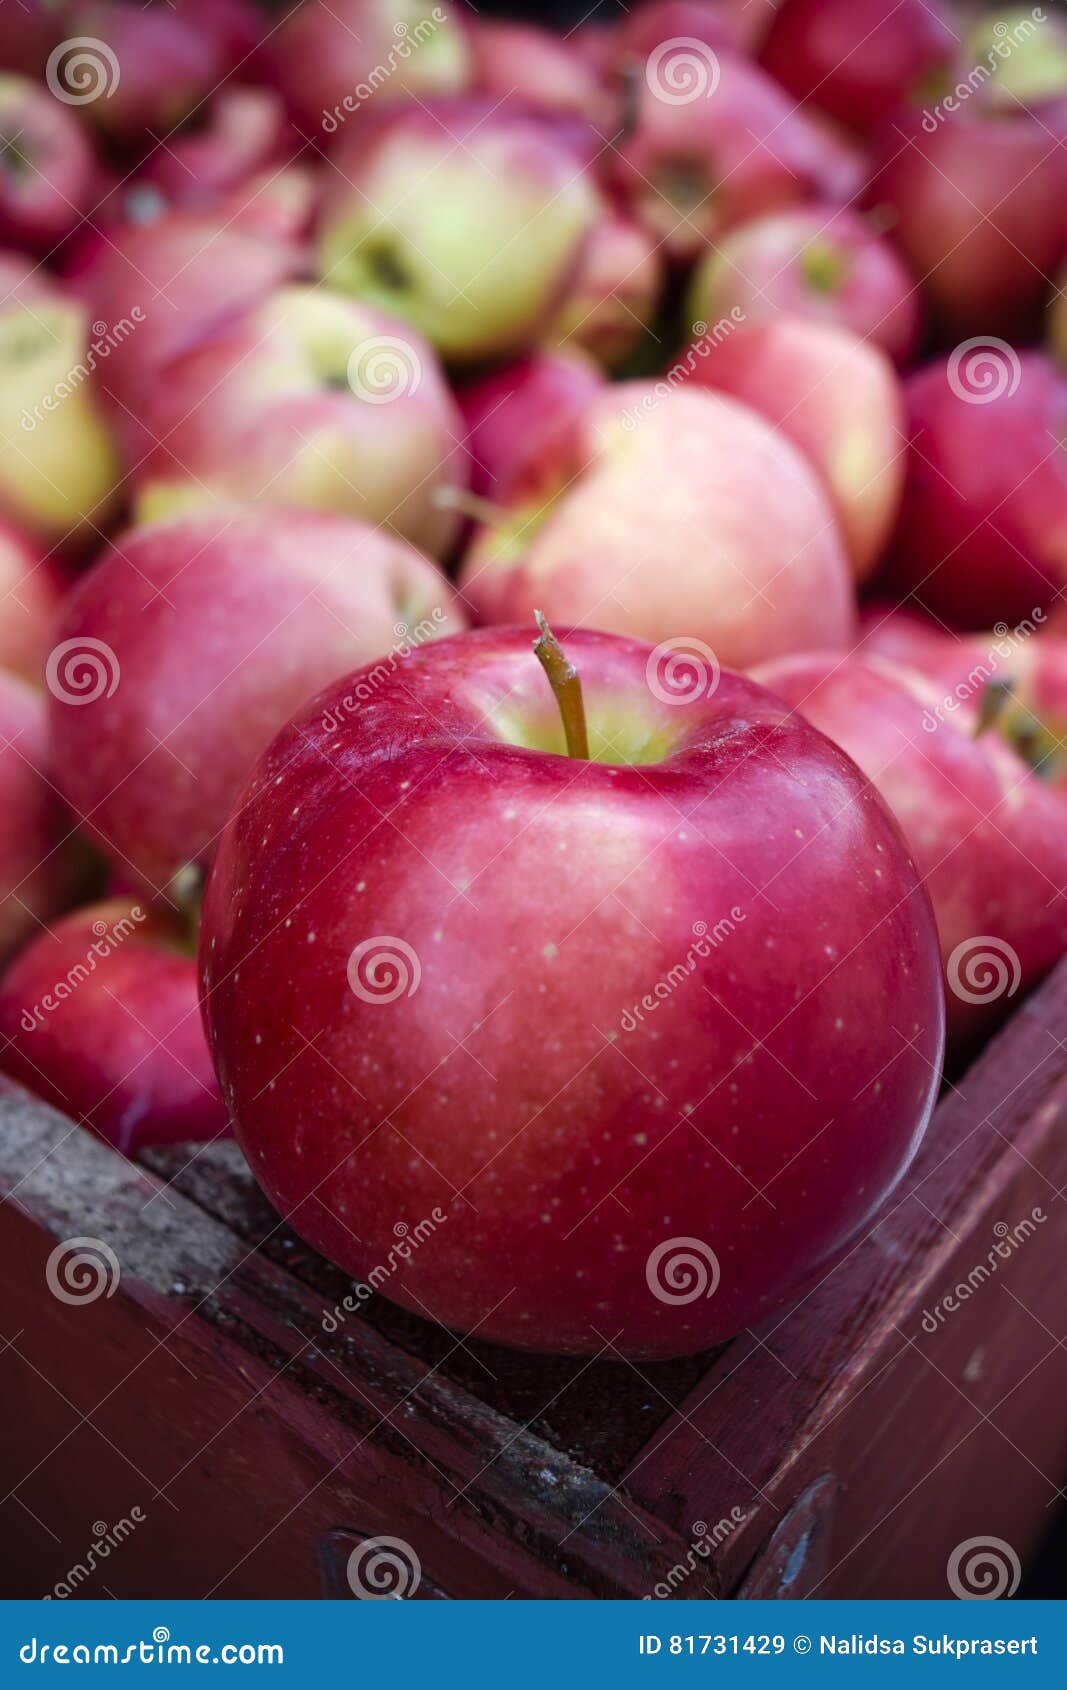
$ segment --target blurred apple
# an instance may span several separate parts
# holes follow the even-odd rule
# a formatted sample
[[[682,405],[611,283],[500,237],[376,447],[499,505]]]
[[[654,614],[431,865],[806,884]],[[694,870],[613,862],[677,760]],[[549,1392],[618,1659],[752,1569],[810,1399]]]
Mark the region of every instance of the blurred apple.
[[[595,65],[566,38],[536,24],[476,15],[471,23],[472,91],[495,100],[516,101],[535,110],[581,115],[603,132],[614,133],[615,103]]]
[[[137,514],[144,521],[220,500],[246,500],[346,514],[386,526],[428,552],[443,556],[456,536],[458,515],[437,502],[438,489],[464,481],[463,425],[433,350],[410,328],[359,302],[318,287],[281,290],[247,317],[166,367],[141,416],[146,441],[135,475]]]
[[[494,499],[507,490],[524,471],[562,453],[575,438],[591,402],[605,384],[597,367],[583,354],[565,350],[542,350],[480,377],[460,388],[457,397],[465,424],[472,490],[476,496]]]
[[[43,685],[45,658],[51,646],[51,628],[68,583],[62,565],[52,557],[41,558],[29,541],[8,523],[0,521],[0,669],[8,671],[37,686]]]
[[[751,410],[717,394],[662,383],[634,382],[611,386],[595,397],[578,426],[509,491],[498,522],[480,533],[463,566],[460,588],[482,622],[531,623],[538,608],[559,625],[597,627],[658,642],[689,639],[710,647],[720,664],[739,667],[792,650],[851,645],[855,608],[847,563],[832,511],[814,470],[794,445]]]
[[[271,174],[293,152],[296,139],[288,122],[280,95],[269,89],[226,84],[208,105],[203,125],[186,134],[181,132],[151,153],[138,179],[156,186],[169,206],[210,207],[219,197],[234,190],[269,167]]]
[[[637,223],[606,205],[587,239],[574,277],[545,338],[585,349],[608,370],[618,368],[647,340],[664,287],[666,269],[651,237]]]
[[[73,229],[93,200],[97,179],[97,169],[92,146],[76,114],[33,80],[0,71],[0,241],[40,251],[53,247]]]
[[[725,235],[697,266],[688,295],[689,321],[714,324],[738,308],[749,323],[782,313],[843,327],[882,348],[896,363],[906,363],[914,353],[919,336],[921,290],[890,243],[876,233],[869,219],[846,207],[832,212],[819,205],[774,213],[745,222]]]
[[[803,450],[824,481],[837,516],[857,581],[866,580],[884,552],[898,514],[904,477],[905,443],[904,411],[899,382],[890,362],[879,349],[842,328],[782,315],[697,344],[692,379],[697,383],[728,394],[761,414]]]
[[[148,886],[160,891],[187,861],[205,864],[254,758],[300,703],[338,676],[376,659],[392,674],[417,641],[457,631],[466,623],[450,586],[432,565],[407,545],[359,522],[311,513],[231,507],[145,526],[121,536],[84,576],[66,602],[56,633],[61,660],[49,689],[56,781],[110,860]]]
[[[597,199],[583,159],[550,124],[502,106],[497,109],[473,101],[407,106],[397,113],[355,124],[334,157],[335,174],[327,191],[318,245],[324,281],[413,323],[449,361],[466,362],[527,350],[547,327],[577,269],[583,242],[596,221]]]
[[[62,843],[68,825],[48,768],[45,704],[38,692],[0,668],[0,931],[0,960],[4,960],[37,925],[61,907],[68,888],[69,870]]]
[[[0,249],[0,312],[15,302],[31,305],[34,301],[53,298],[58,290],[54,278],[35,260],[20,252]]]
[[[1059,12],[1046,13],[1041,7],[1025,8],[1020,7],[981,14],[964,39],[958,58],[963,83],[971,90],[967,78],[977,64],[992,73],[981,84],[981,100],[1007,113],[1022,107],[1038,108],[1049,100],[1067,95],[1067,24]]]
[[[762,63],[797,100],[811,101],[841,122],[862,130],[870,130],[908,101],[928,93],[932,100],[947,87],[959,40],[950,16],[936,0],[859,0],[781,0],[762,52]]]

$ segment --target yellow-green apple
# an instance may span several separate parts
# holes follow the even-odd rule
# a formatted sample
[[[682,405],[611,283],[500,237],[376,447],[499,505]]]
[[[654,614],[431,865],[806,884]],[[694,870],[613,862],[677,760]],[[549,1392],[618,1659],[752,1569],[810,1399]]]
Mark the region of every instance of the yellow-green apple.
[[[0,312],[0,513],[43,542],[81,541],[105,524],[116,498],[119,470],[117,448],[96,396],[94,369],[101,360],[100,348],[111,343],[113,327],[110,323],[89,324],[85,310],[74,301],[57,296],[49,301],[10,304]]]
[[[280,88],[294,116],[309,135],[333,135],[369,102],[378,105],[466,92],[472,70],[468,33],[450,0],[303,0],[269,36],[264,52],[272,81]]]
[[[40,557],[31,543],[8,523],[0,521],[0,670],[10,671],[37,686],[43,685],[45,659],[51,647],[50,631],[67,585],[66,574],[59,560],[53,557]]]
[[[374,528],[341,517],[255,508],[226,507],[137,528],[117,539],[75,587],[59,620],[50,681],[50,719],[57,783],[112,862],[160,890],[186,862],[206,863],[252,760],[301,702],[336,676],[378,659],[384,675],[399,669],[417,641],[454,632],[466,622],[449,585],[433,565],[404,543]]]
[[[946,976],[949,1039],[957,1051],[967,1047],[1010,1011],[1014,994],[1035,984],[1067,950],[1067,839],[1061,802],[998,735],[982,731],[980,700],[965,704],[957,717],[939,710],[943,697],[927,678],[883,659],[814,653],[758,666],[755,677],[844,749],[883,796],[901,826],[935,909]]]
[[[869,578],[884,552],[899,511],[906,453],[903,405],[898,377],[884,352],[844,328],[781,314],[695,346],[707,354],[694,359],[692,379],[701,385],[729,395],[756,410],[804,451],[822,478],[829,493],[857,581]]]
[[[848,207],[833,211],[813,206],[795,208],[746,221],[725,235],[699,262],[690,286],[687,309],[690,323],[714,324],[738,309],[750,324],[781,313],[844,327],[881,348],[899,365],[910,361],[918,343],[921,311],[920,290],[891,243],[877,233],[867,218]]]
[[[424,550],[442,556],[455,539],[459,516],[436,500],[441,487],[460,485],[465,475],[462,422],[434,351],[414,329],[363,303],[316,287],[281,290],[248,316],[166,367],[154,393],[146,397],[140,418],[145,439],[135,474],[137,516],[145,521],[219,500],[246,500],[346,514],[386,526]]]
[[[21,951],[0,980],[0,1069],[129,1156],[150,1145],[213,1139],[229,1132],[199,1013],[195,947],[174,913],[161,907],[118,898],[87,906],[52,923]]]
[[[587,240],[575,274],[545,338],[585,349],[609,370],[622,365],[644,343],[650,342],[650,330],[664,287],[665,265],[648,232],[633,220],[606,204]]]
[[[457,398],[463,416],[472,492],[479,498],[497,499],[520,475],[566,448],[593,399],[604,388],[604,377],[591,359],[572,350],[541,350],[474,379],[458,389]]]
[[[583,116],[604,133],[617,129],[616,103],[594,65],[567,39],[534,23],[476,15],[471,22],[472,91],[497,100],[516,101],[540,111]]]
[[[648,57],[643,74],[632,83],[633,123],[604,162],[607,177],[631,212],[679,260],[695,259],[737,221],[812,199],[843,204],[861,188],[866,168],[852,144],[809,118],[769,76],[743,56],[683,40],[669,42]]]
[[[70,233],[92,201],[97,179],[97,167],[91,142],[75,114],[49,91],[31,79],[0,71],[0,241],[35,250],[50,249]]]
[[[762,63],[797,100],[811,102],[846,125],[870,131],[909,100],[927,95],[932,100],[947,89],[959,39],[951,17],[938,0],[898,0],[888,7],[884,0],[781,0],[762,51]]]
[[[479,620],[496,623],[529,622],[538,608],[560,623],[602,628],[658,642],[688,636],[707,643],[721,662],[742,668],[765,657],[824,645],[850,647],[854,623],[854,594],[844,547],[827,497],[812,466],[792,443],[755,413],[728,397],[670,383],[633,382],[608,386],[542,461],[509,488],[497,521],[481,531],[464,562],[460,587]]]
[[[403,1227],[426,1226],[383,1290],[401,1306],[493,1341],[553,1352],[659,1357],[694,1351],[731,1336],[820,1275],[863,1233],[919,1144],[939,1083],[943,1033],[940,974],[934,923],[895,823],[848,758],[764,691],[732,673],[673,675],[649,646],[587,631],[561,636],[565,655],[553,658],[576,748],[572,756],[528,630],[491,629],[428,648],[332,736],[325,727],[354,678],[328,690],[282,732],[259,763],[225,835],[207,888],[200,949],[204,1010],[224,1098],[254,1172],[275,1205],[312,1244],[363,1282]]]
[[[584,242],[596,220],[599,206],[583,149],[546,119],[472,100],[413,105],[355,125],[335,152],[321,220],[319,252],[324,281],[413,323],[448,360],[465,363],[527,350],[548,326],[577,268]]]
[[[1048,605],[1067,583],[1067,376],[1039,351],[1018,352],[995,337],[979,336],[910,376],[904,384],[910,446],[890,583],[903,595],[955,626],[981,629],[1001,620],[1013,623]]]
[[[1018,7],[980,14],[962,43],[957,62],[969,96],[975,84],[966,80],[980,64],[988,73],[979,84],[982,98],[1005,112],[1024,106],[1036,108],[1067,93],[1067,27],[1061,13]]]
[[[18,677],[0,668],[0,961],[6,958],[41,922],[60,908],[69,887],[69,867],[62,844],[66,828],[62,806],[50,776],[44,703],[41,695]]]

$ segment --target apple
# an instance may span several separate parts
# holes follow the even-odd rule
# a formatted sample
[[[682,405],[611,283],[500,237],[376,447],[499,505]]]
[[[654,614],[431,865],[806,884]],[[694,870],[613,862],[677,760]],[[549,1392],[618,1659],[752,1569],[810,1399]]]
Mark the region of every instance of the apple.
[[[0,872],[0,960],[4,960],[45,919],[60,908],[69,887],[69,866],[62,843],[66,829],[62,808],[49,772],[45,708],[41,695],[17,677],[0,668]]]
[[[45,660],[51,646],[51,629],[68,583],[64,569],[58,559],[50,557],[41,558],[28,540],[8,523],[0,521],[0,668],[39,686],[43,684]]]
[[[44,88],[30,79],[0,71],[0,241],[39,251],[52,248],[71,231],[92,202],[98,171],[92,146],[76,115]]]
[[[1067,27],[1061,15],[1044,13],[1041,8],[1018,8],[980,16],[966,38],[958,58],[964,85],[969,92],[973,84],[966,79],[976,65],[992,73],[981,82],[981,96],[1005,112],[1024,106],[1037,109],[1047,101],[1067,95]]]
[[[48,56],[57,39],[62,19],[54,0],[15,0],[14,4],[0,4],[0,65],[11,71],[16,71],[39,79],[43,77]]]
[[[959,41],[949,13],[935,0],[899,0],[887,6],[886,0],[781,0],[762,51],[762,63],[797,100],[810,101],[842,123],[869,132],[911,99],[947,88]]]
[[[793,444],[751,410],[724,396],[664,381],[615,384],[596,396],[576,426],[509,490],[495,525],[484,527],[463,564],[460,589],[479,620],[494,623],[531,622],[537,608],[561,624],[593,626],[658,642],[685,635],[710,645],[721,663],[739,667],[789,651],[852,644],[854,601],[849,569],[833,514],[814,470]]]
[[[1016,106],[1006,111],[976,95],[965,105],[899,115],[884,139],[867,192],[868,202],[892,220],[893,235],[915,275],[922,278],[928,308],[941,334],[951,344],[973,334],[1030,338],[1037,328],[1051,278],[1067,246],[1067,212],[1063,190],[1062,150],[1067,133],[1067,103],[1033,113]]]
[[[245,500],[335,512],[385,525],[427,552],[444,556],[455,539],[459,517],[436,501],[439,490],[464,480],[463,424],[433,350],[409,327],[362,303],[324,290],[300,287],[279,291],[243,320],[167,366],[153,394],[146,397],[140,419],[146,442],[134,475],[137,518],[147,520],[219,500]]]
[[[298,705],[336,676],[378,659],[383,676],[401,668],[415,643],[463,628],[465,620],[448,583],[426,559],[386,533],[347,519],[313,513],[226,507],[133,529],[110,546],[70,594],[58,625],[50,686],[50,721],[57,783],[106,856],[141,885],[161,891],[185,863],[206,863],[252,761]]]
[[[903,403],[898,379],[885,353],[841,327],[780,315],[694,345],[693,381],[749,405],[802,449],[824,481],[837,516],[856,580],[864,581],[883,555],[898,513],[904,479],[905,441]]]
[[[1067,458],[1061,445],[1067,434],[1067,376],[1040,352],[1019,352],[994,338],[979,337],[911,375],[904,384],[910,446],[890,584],[900,597],[911,593],[917,605],[960,627],[980,629],[1002,620],[1014,623],[1049,605],[1067,582]]]
[[[465,102],[417,104],[354,124],[334,156],[336,172],[326,190],[318,252],[324,281],[414,324],[449,361],[464,363],[528,350],[551,320],[576,270],[584,241],[596,221],[598,200],[581,151],[548,123],[507,107]]]
[[[593,227],[584,248],[574,277],[549,329],[547,339],[585,349],[607,369],[617,369],[644,344],[651,344],[651,328],[665,286],[664,263],[655,245],[642,226],[607,205]]]
[[[302,260],[298,247],[237,226],[229,227],[208,215],[177,210],[148,222],[90,238],[76,255],[70,273],[70,282],[87,304],[91,318],[113,324],[128,318],[136,305],[142,318],[136,333],[113,351],[100,373],[99,384],[119,417],[128,422],[157,388],[162,368],[220,324],[245,311],[300,271]]]
[[[30,942],[0,978],[0,1069],[129,1156],[150,1145],[218,1138],[230,1132],[200,1019],[194,948],[173,913],[124,898],[85,907],[53,923]]]
[[[333,135],[367,103],[386,104],[464,93],[470,83],[471,57],[468,33],[449,0],[303,0],[269,36],[264,50],[271,78],[282,92],[295,119],[309,136]]]
[[[567,39],[535,23],[475,15],[471,25],[472,91],[495,100],[517,101],[536,110],[582,116],[593,122],[596,128],[607,135],[616,129],[615,103],[595,65]]]
[[[628,60],[637,60],[643,66],[649,57],[667,43],[684,41],[688,44],[702,45],[715,51],[736,49],[742,44],[737,16],[732,16],[720,0],[651,0],[630,10],[621,22],[617,39],[616,67],[625,72]]]
[[[707,248],[740,220],[814,199],[843,204],[861,188],[866,168],[850,143],[808,117],[770,77],[743,56],[683,40],[669,42],[648,57],[642,75],[632,84],[633,124],[612,149],[604,165],[608,179],[632,215],[680,262],[701,257]]]
[[[289,125],[281,97],[271,89],[225,84],[207,107],[204,125],[186,134],[179,132],[165,146],[153,150],[137,180],[157,187],[169,206],[210,207],[223,195],[233,192],[258,175],[273,174],[294,149],[295,138]]]
[[[15,303],[0,311],[0,518],[13,521],[39,541],[81,543],[107,522],[118,492],[119,464],[115,441],[98,405],[93,370],[108,355],[100,349],[111,344],[117,325],[87,323],[85,311],[74,302],[57,296],[49,302]],[[125,328],[135,333],[135,325],[127,318]]]
[[[388,1260],[385,1295],[405,1307],[483,1339],[542,1351],[655,1358],[695,1351],[728,1338],[821,1274],[863,1231],[917,1148],[937,1091],[942,1050],[941,988],[935,928],[894,822],[845,756],[761,689],[733,674],[680,673],[648,646],[586,631],[537,642],[559,688],[567,735],[526,631],[492,629],[425,649],[334,735],[324,727],[353,678],[325,692],[273,741],[228,825],[207,889],[200,947],[203,1008],[222,1089],[243,1149],[271,1201],[309,1242],[361,1282]],[[419,1244],[389,1256],[402,1224]]]
[[[56,289],[53,278],[45,273],[36,261],[17,251],[0,249],[0,311],[6,310],[12,303],[31,304],[39,300],[47,300],[55,297]]]
[[[525,470],[556,454],[572,438],[593,399],[604,389],[604,377],[588,357],[569,349],[546,349],[529,355],[472,380],[458,389],[457,398],[464,421],[472,492],[479,498],[497,499]]]
[[[890,243],[874,231],[871,220],[847,207],[831,212],[820,206],[800,207],[755,218],[729,231],[698,264],[688,293],[688,320],[713,324],[739,311],[750,324],[783,313],[845,328],[878,346],[899,365],[909,362],[915,351],[920,332],[921,290]]]
[[[758,666],[756,678],[842,748],[876,786],[900,824],[935,910],[946,974],[949,1041],[956,1052],[968,1049],[1011,1010],[1014,992],[1031,988],[1059,959],[1067,946],[1067,903],[1060,892],[1067,882],[1067,840],[1060,797],[1049,792],[999,735],[981,731],[980,699],[964,704],[957,716],[938,711],[942,701],[935,687],[918,674],[882,659],[815,653]]]

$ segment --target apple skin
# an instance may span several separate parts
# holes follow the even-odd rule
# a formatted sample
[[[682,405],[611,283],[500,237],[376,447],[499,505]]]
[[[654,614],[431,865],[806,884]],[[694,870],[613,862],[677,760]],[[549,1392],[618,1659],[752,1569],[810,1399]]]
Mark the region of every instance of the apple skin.
[[[236,85],[222,87],[208,107],[205,126],[186,135],[179,133],[151,153],[137,180],[157,187],[171,207],[210,208],[220,196],[233,192],[259,173],[273,172],[294,150],[296,138],[290,127],[280,95],[269,89]]]
[[[12,674],[0,669],[0,961],[4,960],[38,925],[61,907],[70,885],[69,863],[61,843],[69,828],[50,776],[45,704],[38,692]]]
[[[888,8],[884,0],[781,0],[762,52],[762,63],[797,100],[810,101],[841,122],[862,131],[870,131],[925,87],[946,83],[958,49],[958,34],[936,0],[902,0]]]
[[[475,15],[470,24],[473,93],[519,103],[539,111],[575,115],[589,119],[604,134],[614,133],[617,126],[615,104],[602,78],[590,60],[577,51],[571,41],[535,24]]]
[[[471,78],[471,55],[468,34],[449,0],[338,0],[303,0],[270,35],[263,49],[269,77],[281,91],[301,131],[311,137],[333,134],[354,116],[367,89],[375,105],[465,93]],[[436,21],[435,10],[445,21]]]
[[[691,322],[716,323],[737,308],[751,324],[782,313],[845,328],[879,347],[900,366],[911,361],[920,336],[921,291],[892,245],[875,232],[867,218],[847,207],[829,214],[824,207],[800,207],[743,222],[728,234],[700,261],[689,289],[687,310]]]
[[[1067,377],[1042,353],[1001,351],[985,340],[956,364],[940,359],[911,374],[904,383],[909,449],[903,500],[888,583],[894,597],[913,596],[917,605],[960,628],[982,629],[1002,620],[1015,624],[1051,602],[1067,581],[1067,453],[1055,444],[1067,438]]]
[[[574,277],[545,338],[587,350],[606,370],[614,370],[627,361],[647,339],[665,286],[665,265],[652,239],[640,225],[606,205],[587,239]]]
[[[545,330],[568,287],[600,208],[583,145],[575,144],[569,130],[516,109],[472,100],[411,106],[353,120],[335,154],[320,225],[318,249],[323,281],[413,323],[449,362],[468,363],[527,351]]]
[[[1018,956],[1021,989],[1028,990],[1059,960],[1067,946],[1067,902],[1058,892],[1067,882],[1067,840],[1061,799],[1049,792],[1000,737],[990,732],[976,738],[976,709],[966,705],[957,716],[935,716],[943,695],[922,676],[882,659],[814,653],[757,666],[754,677],[840,746],[875,785],[899,822],[933,905],[948,975],[974,987],[965,965],[954,952],[987,935]],[[959,1055],[972,1047],[1012,1010],[1012,995],[1002,993],[974,1003],[947,990],[949,1048]]]
[[[805,453],[824,481],[837,517],[857,582],[867,580],[883,554],[897,517],[904,480],[904,410],[899,381],[890,362],[878,348],[835,326],[780,315],[708,342],[707,355],[696,360],[692,378],[697,384],[729,395],[752,408],[789,438]]]
[[[532,624],[536,608],[561,625],[585,625],[656,642],[686,635],[710,645],[720,662],[738,668],[790,651],[852,644],[855,610],[849,568],[831,507],[813,468],[791,442],[746,406],[694,387],[635,381],[610,386],[590,404],[578,428],[508,492],[502,523],[478,534],[461,570],[460,589],[479,622]]]
[[[230,1134],[199,1014],[196,965],[172,913],[119,897],[83,908],[53,923],[30,942],[0,978],[0,1070],[129,1156],[150,1145],[213,1139]]]
[[[1067,246],[1067,208],[1063,191],[1062,150],[1067,130],[1067,101],[1031,113],[1017,108],[1004,112],[975,99],[937,122],[931,112],[898,114],[884,139],[866,194],[867,203],[892,218],[893,237],[915,275],[921,277],[928,310],[940,334],[950,345],[975,334],[1026,340],[1036,335],[1052,277]]]
[[[57,645],[74,642],[48,704],[57,784],[108,858],[143,885],[160,892],[185,862],[206,863],[251,763],[296,707],[335,676],[404,648],[403,625],[443,636],[466,625],[451,587],[430,563],[403,543],[363,524],[320,514],[225,507],[135,529],[116,540],[68,597],[56,634]],[[77,676],[78,651],[96,652],[94,670]]]
[[[441,488],[466,484],[462,421],[434,351],[413,329],[359,302],[322,289],[293,288],[279,292],[234,326],[167,366],[154,394],[146,399],[140,419],[144,436],[134,477],[136,518],[146,521],[220,500],[258,501],[283,507],[325,510],[384,525],[425,551],[443,557],[459,532],[457,513],[435,502]]]
[[[0,71],[0,139],[4,144],[0,159],[0,242],[38,252],[52,248],[72,230],[92,201],[97,181],[97,167],[92,145],[76,114],[33,80]]]
[[[45,660],[52,646],[51,631],[68,584],[67,572],[58,558],[39,556],[32,543],[10,524],[0,521],[0,671],[7,671],[39,687],[43,685]]]
[[[673,258],[682,262],[702,257],[707,247],[741,220],[814,199],[840,205],[860,191],[867,169],[855,148],[823,123],[814,123],[763,70],[739,54],[682,45],[659,62],[653,54],[632,90],[636,116],[630,132],[614,145],[603,164],[609,183],[630,213]]]
[[[388,1279],[384,1293],[404,1307],[485,1339],[541,1351],[593,1354],[609,1339],[627,1357],[659,1358],[697,1350],[737,1333],[820,1273],[864,1228],[915,1152],[936,1093],[942,1049],[942,995],[934,924],[894,822],[847,758],[757,687],[725,672],[712,698],[650,690],[650,648],[597,633],[560,634],[582,677],[594,753],[646,756],[642,766],[565,759],[555,705],[525,630],[488,630],[417,653],[405,675],[331,736],[324,727],[353,678],[326,692],[279,736],[259,764],[225,836],[207,889],[200,947],[203,1006],[220,1082],[244,1151],[270,1199],[312,1244],[360,1280],[386,1258],[402,1224],[441,1220]],[[651,1290],[655,1250],[690,1237],[716,1253],[722,1277],[715,1294],[669,1305]],[[374,1001],[375,960],[353,950],[380,935],[399,962],[391,1001]],[[626,1016],[684,958],[692,973],[630,1032]],[[693,940],[727,915],[732,931],[703,963]],[[773,1208],[754,1196],[788,1172],[786,1184]]]
[[[566,450],[588,408],[605,384],[601,372],[589,359],[574,351],[546,349],[533,353],[472,380],[458,389],[457,400],[463,417],[472,491],[481,498],[497,499],[530,468]]]

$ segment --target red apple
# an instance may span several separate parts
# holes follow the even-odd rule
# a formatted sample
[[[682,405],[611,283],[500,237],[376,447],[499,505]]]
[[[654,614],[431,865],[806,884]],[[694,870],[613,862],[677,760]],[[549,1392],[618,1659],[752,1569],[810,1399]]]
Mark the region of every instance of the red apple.
[[[173,914],[122,898],[86,907],[52,924],[21,952],[0,981],[0,1069],[129,1156],[150,1145],[217,1138],[229,1131],[200,1018],[194,951]]]
[[[47,749],[45,707],[39,694],[13,675],[0,669],[0,940],[0,960],[4,960],[37,925],[61,907],[69,882],[68,863],[61,844],[68,829],[56,791],[51,779]]]
[[[842,123],[868,131],[911,98],[946,87],[959,40],[949,15],[936,0],[827,0],[781,0],[762,51],[762,63],[797,100],[811,101]]]
[[[604,388],[604,380],[596,366],[583,355],[564,350],[541,351],[488,373],[460,388],[457,395],[464,421],[472,490],[476,496],[494,499],[507,490],[526,469],[557,455],[573,437],[594,397]]]
[[[170,206],[210,208],[222,195],[232,193],[262,172],[273,176],[282,162],[293,152],[295,139],[280,96],[270,89],[225,84],[207,107],[204,125],[187,134],[179,133],[151,153],[138,179],[156,187]]]
[[[68,583],[65,570],[56,558],[41,558],[28,540],[12,526],[0,520],[0,670],[6,670],[38,686],[43,685],[45,658],[51,646],[51,629]]]
[[[663,381],[613,384],[595,398],[576,429],[546,450],[545,458],[508,490],[500,520],[478,537],[464,564],[460,582],[465,599],[482,621],[529,623],[538,608],[561,624],[581,624],[661,642],[685,635],[711,646],[720,662],[739,667],[793,650],[851,643],[855,611],[848,566],[831,508],[814,471],[793,444],[749,409],[726,397]]]
[[[664,288],[664,263],[652,239],[640,225],[606,205],[587,238],[576,272],[548,332],[548,339],[583,348],[609,370],[625,363],[643,343],[650,343],[650,331]]]
[[[149,886],[161,890],[185,862],[205,863],[253,759],[299,704],[333,678],[372,659],[392,673],[417,640],[453,632],[465,623],[449,585],[430,563],[401,542],[360,523],[311,513],[225,508],[136,529],[119,539],[82,579],[66,603],[51,660],[51,724],[57,783],[111,860]]]
[[[225,499],[337,512],[387,526],[425,551],[444,556],[457,536],[458,517],[436,499],[441,489],[464,482],[463,425],[434,351],[406,324],[329,290],[296,287],[278,292],[235,325],[167,366],[153,394],[145,396],[140,418],[145,438],[134,477],[137,516],[146,520]]]
[[[681,674],[647,646],[587,632],[563,637],[584,689],[591,760],[567,756],[555,703],[525,630],[491,630],[428,649],[334,735],[324,727],[352,680],[326,692],[279,736],[259,764],[223,840],[207,892],[200,948],[205,1015],[224,1097],[253,1170],[276,1206],[314,1246],[362,1282],[385,1257],[402,1223],[421,1237],[383,1287],[398,1304],[491,1341],[556,1352],[666,1357],[724,1341],[820,1274],[864,1229],[916,1149],[937,1090],[942,1050],[941,988],[934,925],[894,823],[848,759],[759,688],[734,675]]]
[[[478,15],[472,21],[470,40],[472,67],[472,91],[498,100],[517,101],[539,111],[581,115],[605,132],[614,133],[615,103],[597,69],[569,40],[535,24]]]
[[[5,310],[12,304],[31,304],[35,302],[54,298],[56,290],[53,278],[43,270],[37,262],[25,255],[16,251],[0,250],[0,311]]]
[[[758,412],[803,450],[823,479],[838,519],[857,581],[867,579],[881,558],[897,518],[904,476],[904,414],[899,381],[885,354],[845,329],[782,315],[694,345],[693,381],[729,395]]]
[[[970,1045],[1012,1010],[1011,996],[1032,986],[1059,960],[1067,946],[1067,840],[1061,799],[1049,792],[1000,737],[989,732],[978,737],[979,715],[971,704],[956,717],[938,716],[939,694],[923,677],[880,659],[811,654],[760,666],[756,677],[845,750],[881,793],[901,826],[934,907],[946,972],[949,1039],[958,1051]]]
[[[1001,620],[1014,623],[1047,606],[1067,582],[1067,457],[1062,444],[1067,435],[1067,377],[1040,352],[1021,353],[991,337],[979,337],[912,375],[904,385],[910,445],[892,581],[902,596],[911,593],[918,605],[958,626],[981,629]]]
[[[739,311],[750,324],[783,313],[813,321],[839,325],[882,348],[897,364],[906,363],[915,352],[920,328],[920,289],[889,242],[877,234],[867,218],[846,207],[834,212],[813,205],[772,214],[743,223],[722,238],[697,267],[688,296],[689,321],[712,324]]]
[[[76,115],[37,82],[0,71],[0,241],[39,251],[52,248],[70,232],[93,201],[97,170],[92,147]]]

